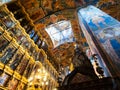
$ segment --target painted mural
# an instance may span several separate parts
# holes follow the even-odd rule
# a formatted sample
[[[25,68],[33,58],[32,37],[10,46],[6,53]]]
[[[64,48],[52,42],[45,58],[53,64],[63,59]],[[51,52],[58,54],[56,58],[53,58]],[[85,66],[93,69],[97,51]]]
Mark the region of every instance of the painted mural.
[[[44,18],[44,17],[52,14],[58,11],[60,11],[66,9],[73,9],[77,7],[83,7],[89,5],[94,5],[100,8],[109,6],[115,4],[115,0],[20,0],[21,4],[22,4],[32,20],[35,22],[37,20]]]
[[[88,50],[87,48],[88,52],[86,54],[90,60],[93,65],[95,71],[97,75],[99,75],[96,71],[96,66],[94,65],[95,63],[93,58],[93,54],[94,56],[96,53],[97,57],[97,63],[98,63],[100,67],[102,67],[104,71],[104,75],[105,77],[109,76],[109,75],[106,65],[105,65],[103,60],[94,42],[92,38],[91,37],[91,36],[87,30],[87,29],[84,24],[81,17],[80,17],[79,13],[78,13],[80,25],[85,37],[86,37],[87,42],[89,46]]]
[[[104,48],[108,54],[114,62],[115,63],[117,64],[120,69],[119,65],[120,63],[120,22],[108,15],[100,10],[93,6],[89,6],[80,10],[79,11],[79,15],[81,15],[81,16],[85,21],[95,37],[97,37],[97,38]]]
[[[82,5],[82,7],[90,5],[92,5],[96,6],[100,8],[107,7],[107,6],[115,4],[115,0],[75,0],[76,7],[81,7]]]
[[[77,33],[80,33],[79,25],[76,19],[77,19],[76,12],[74,9],[68,9],[70,10],[66,10],[58,12],[57,12],[42,19],[36,22],[35,21],[35,25],[37,29],[38,31],[39,29],[39,33],[44,37],[42,38],[46,38],[46,39],[51,46],[50,42],[51,43],[52,41],[52,47],[54,47],[54,48],[64,43],[74,42],[75,40],[74,36],[75,37],[77,37],[80,35]]]
[[[61,10],[67,8],[72,8],[70,7],[74,8],[75,7],[75,3],[74,0],[38,0],[40,5],[40,8],[41,6],[46,14],[50,14],[55,11]]]

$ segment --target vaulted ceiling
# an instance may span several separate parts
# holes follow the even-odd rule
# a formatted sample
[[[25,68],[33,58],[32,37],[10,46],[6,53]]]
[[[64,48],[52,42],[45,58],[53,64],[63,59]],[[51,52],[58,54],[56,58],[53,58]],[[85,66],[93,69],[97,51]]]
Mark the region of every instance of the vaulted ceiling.
[[[77,14],[77,10],[80,8],[84,7],[88,5],[93,5],[101,9],[109,14],[110,14],[114,17],[118,19],[120,19],[120,12],[116,14],[113,13],[119,12],[116,10],[120,10],[119,1],[120,0],[19,0],[24,7],[26,11],[29,15],[35,26],[37,32],[40,33],[47,43],[48,45],[48,56],[54,58],[56,62],[60,63],[64,66],[69,65],[71,61],[70,57],[71,58],[74,52],[74,47],[75,43],[79,44],[83,49],[83,50],[87,48],[85,46],[86,40],[83,35],[79,26]],[[46,31],[45,30],[46,27],[57,22],[58,22],[64,20],[70,20],[72,28],[75,38],[76,42],[75,42],[71,43],[67,43],[67,42],[61,45],[56,48],[54,48],[54,46],[50,37]],[[50,17],[54,15],[58,19],[52,18]]]

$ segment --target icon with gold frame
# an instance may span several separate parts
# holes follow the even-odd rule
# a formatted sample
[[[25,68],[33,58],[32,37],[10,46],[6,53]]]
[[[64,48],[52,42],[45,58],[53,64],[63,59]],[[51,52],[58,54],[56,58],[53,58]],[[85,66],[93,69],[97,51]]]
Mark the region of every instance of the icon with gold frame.
[[[7,46],[0,57],[0,61],[4,64],[7,64],[12,58],[16,51],[18,47],[18,43],[17,45],[13,40],[9,45],[10,46]]]
[[[16,90],[17,86],[18,86],[19,80],[14,77],[10,80],[9,81],[8,86],[8,90]]]
[[[24,40],[21,45],[22,45],[25,50],[29,51],[29,50],[31,46],[31,42],[30,38],[26,35],[24,39]]]
[[[3,22],[0,20],[0,27],[4,29],[5,31],[7,29]]]
[[[17,90],[24,90],[25,83],[22,82],[21,81],[17,87]]]
[[[26,70],[24,72],[23,76],[25,76],[27,78],[30,76],[34,66],[35,62],[32,57],[31,57],[27,66]]]
[[[32,55],[35,61],[38,60],[39,53],[39,49],[36,44],[35,47],[33,51],[33,54]]]
[[[35,34],[35,30],[33,29],[28,32],[28,33],[30,37],[30,38],[34,38],[33,37]]]
[[[17,71],[20,75],[24,75],[23,74],[26,68],[29,61],[30,57],[27,52],[26,52],[22,59],[20,63],[16,69],[16,73]]]
[[[1,20],[8,30],[9,27],[10,28],[14,27],[17,22],[17,21],[12,19],[12,15],[10,15],[6,17],[1,19]]]
[[[32,55],[34,50],[35,45],[32,39],[31,41],[31,46],[28,52],[29,52],[30,55]]]
[[[6,86],[11,77],[10,75],[4,72],[0,77],[0,86]]]
[[[4,18],[9,15],[8,14],[8,12],[7,14],[4,10],[0,9],[0,19]]]
[[[1,5],[0,8],[0,19],[3,18],[4,18],[9,15],[10,12],[9,11],[6,6],[7,5]]]
[[[15,25],[15,27],[8,30],[9,33],[11,37],[15,38],[15,40],[19,43],[17,44],[21,44],[25,39],[25,33],[22,29],[22,28],[17,25],[16,27]]]
[[[23,48],[20,47],[19,48],[15,54],[14,55],[12,59],[9,63],[8,66],[10,66],[11,69],[14,70],[16,69],[18,65],[21,61],[24,55],[25,51],[21,49]]]
[[[0,37],[0,52],[1,54],[3,50],[9,45],[10,41],[8,39],[7,41],[7,37],[6,39],[3,35],[1,36]]]

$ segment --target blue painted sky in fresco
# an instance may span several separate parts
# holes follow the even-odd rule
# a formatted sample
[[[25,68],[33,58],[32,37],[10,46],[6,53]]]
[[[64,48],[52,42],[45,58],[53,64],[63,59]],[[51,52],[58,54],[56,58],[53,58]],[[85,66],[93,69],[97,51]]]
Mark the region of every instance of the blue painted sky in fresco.
[[[79,11],[81,15],[85,20],[89,26],[91,30],[95,31],[101,29],[108,27],[112,25],[115,25],[119,23],[119,22],[110,16],[103,12],[97,8],[95,8],[95,7],[90,5],[90,6],[87,7],[82,9]]]
[[[111,55],[111,57],[116,59],[115,61],[119,62],[118,60],[120,57],[120,22],[112,17],[105,13],[99,9],[95,7],[90,5],[90,6],[87,7],[79,10],[79,12],[78,12],[82,19],[84,19],[84,23],[85,22],[88,24],[84,24],[86,28],[87,29],[91,31],[92,31],[93,35],[98,39],[108,53],[110,53],[114,55],[115,52],[117,56],[112,57]],[[106,47],[109,47],[109,49],[106,49]],[[87,28],[88,27],[90,28]]]

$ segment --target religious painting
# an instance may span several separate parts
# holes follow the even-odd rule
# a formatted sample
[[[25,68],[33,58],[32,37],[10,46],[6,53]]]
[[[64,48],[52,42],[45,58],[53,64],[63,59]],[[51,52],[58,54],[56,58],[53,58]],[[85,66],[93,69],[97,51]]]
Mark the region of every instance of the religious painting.
[[[29,50],[31,47],[31,41],[29,37],[25,36],[24,35],[24,39],[21,44],[21,45],[25,50],[29,51]]]
[[[35,28],[38,30],[43,29],[47,26],[46,25],[44,21],[44,20],[43,18],[41,22],[35,22]]]
[[[1,9],[0,10],[0,19],[5,17],[9,15],[4,11]]]
[[[88,6],[88,7],[81,9],[80,12],[81,16],[84,18],[91,30],[96,31],[96,30],[100,30],[106,28],[110,26],[116,25],[118,22],[118,21],[108,15],[100,10],[92,6]],[[94,10],[94,14],[93,12]]]
[[[35,30],[33,29],[28,32],[28,33],[30,37],[30,38],[34,38],[33,37],[35,34]]]
[[[11,76],[8,74],[4,72],[0,77],[0,86],[5,86],[8,82],[9,81]]]
[[[8,30],[8,31],[11,37],[15,37],[15,36],[18,32],[16,31],[21,31],[16,29],[19,29],[15,27]]]
[[[56,13],[51,15],[47,17],[42,19],[42,20],[35,22],[36,28],[38,28],[39,30],[40,34],[42,34],[42,35],[48,42],[51,48],[59,46],[58,42],[59,43],[62,44],[67,41],[69,42],[73,42],[75,40],[74,37],[73,32],[74,28],[72,27],[73,25],[72,20],[75,19],[75,15],[76,15],[75,11],[72,9],[71,8],[69,12],[69,10],[65,10],[61,12],[56,12]],[[66,28],[66,30],[62,30],[64,29],[65,26]],[[42,27],[44,28],[40,29],[39,28],[41,28],[42,25]],[[57,32],[57,33],[55,32],[56,30]],[[67,25],[68,23],[68,27]],[[61,31],[60,29],[61,27]],[[54,36],[53,34],[54,32]],[[60,30],[57,30],[58,29]],[[79,32],[79,29],[78,30]],[[54,43],[51,43],[52,42]]]
[[[26,50],[27,48],[28,52],[31,46],[31,40],[30,40],[26,37],[27,40],[26,41],[22,43],[23,47],[25,47]]]
[[[73,0],[65,0],[65,1],[67,8],[74,8],[75,6],[75,1]]]
[[[119,68],[120,68],[119,63],[120,65],[120,25],[119,21],[118,21],[112,17],[108,15],[100,10],[93,6],[89,6],[87,7],[80,10],[79,10],[78,14],[79,12],[80,17],[84,19],[83,22],[84,25],[88,31],[89,32],[91,31],[95,37],[99,40],[100,43],[103,47],[105,51],[106,51],[113,61],[118,67]],[[86,21],[86,25],[85,23]]]
[[[20,82],[17,87],[17,90],[24,90],[24,88],[25,84],[22,82]]]
[[[33,38],[34,42],[36,43],[38,41],[39,37],[37,33],[36,33]]]
[[[4,29],[5,31],[7,29],[3,22],[0,20],[0,27]]]
[[[0,36],[0,53],[8,46],[10,42],[8,40],[2,36]]]
[[[41,52],[40,50],[39,55],[39,61],[43,63],[45,59],[45,57],[42,50]]]
[[[19,45],[20,44],[25,40],[25,35],[23,31],[22,32],[22,28],[20,28],[16,26],[16,27],[9,29],[8,31],[11,37],[15,38]]]
[[[26,0],[22,1],[24,0],[20,0],[21,4],[23,5],[26,10],[32,9],[32,7],[35,7],[36,0],[28,0],[30,1]],[[35,2],[34,3],[34,1],[35,1]]]
[[[107,51],[107,53],[112,57],[110,58],[114,57],[115,61],[118,63],[120,63],[120,61],[117,60],[120,60],[119,57],[120,59],[120,24],[119,24],[111,27],[109,27],[104,29],[99,32],[100,33],[96,32],[98,33],[97,36],[97,37]]]
[[[77,7],[82,6],[86,4],[85,0],[75,0],[75,3]],[[90,0],[86,0],[88,1]]]
[[[11,69],[14,70],[16,69],[18,65],[21,61],[24,55],[24,52],[20,47],[14,55],[12,59],[9,63],[8,66],[10,66]]]
[[[31,58],[30,57],[29,63],[28,63],[23,75],[24,76],[27,78],[29,78],[29,77],[31,74],[35,63],[33,59]]]
[[[107,7],[106,6],[115,4],[115,0],[75,0],[75,3],[77,7],[90,5],[94,5],[101,8],[103,7]]]
[[[46,14],[48,14],[52,12],[53,12],[53,1],[51,0],[41,0],[40,3],[40,5],[43,9]]]
[[[48,49],[48,44],[44,41],[42,41],[42,43],[41,48],[46,52]]]
[[[39,37],[39,39],[36,43],[39,48],[41,48],[42,41]]]
[[[39,55],[39,50],[37,46],[35,47],[34,48],[33,55],[32,55],[35,61],[37,61],[39,56],[38,53]]]
[[[108,72],[106,66],[102,63],[104,63],[102,60],[102,59],[101,55],[100,55],[98,50],[93,40],[90,35],[87,31],[83,23],[80,23],[80,25],[85,36],[88,44],[89,46],[89,48],[86,52],[86,54],[90,60],[90,61],[93,65],[93,67],[95,70],[96,72],[96,68],[94,64],[95,63],[93,57],[94,54],[98,55],[95,57],[97,57],[97,61],[99,64],[99,66],[104,68],[104,75],[107,76],[108,76]],[[96,74],[98,75],[97,71]]]
[[[26,33],[27,33],[33,29],[33,28],[34,27],[29,24],[26,25],[22,27],[25,29]]]
[[[15,90],[17,88],[19,81],[19,80],[13,77],[9,82],[8,85],[8,89],[11,90]]]
[[[99,0],[99,2],[97,2],[96,6],[100,8],[102,8],[112,5],[116,4],[116,0]]]
[[[11,60],[17,49],[17,45],[15,46],[14,47],[15,43],[13,46],[13,43],[10,43],[10,45],[6,47],[4,51],[0,57],[0,61],[5,64],[8,64],[10,60]]]
[[[24,75],[23,74],[26,68],[30,58],[26,52],[22,59],[17,68],[16,69],[16,70],[20,75]]]
[[[4,18],[1,20],[6,27],[7,29],[15,26],[16,22],[12,19],[13,18],[9,16],[6,18]]]
[[[31,42],[31,46],[28,52],[29,52],[30,55],[32,55],[34,50],[35,45],[34,42]]]
[[[33,13],[32,11],[32,15],[31,13],[30,17],[34,22],[44,17],[45,15],[42,8],[38,8],[37,10],[35,9]]]

